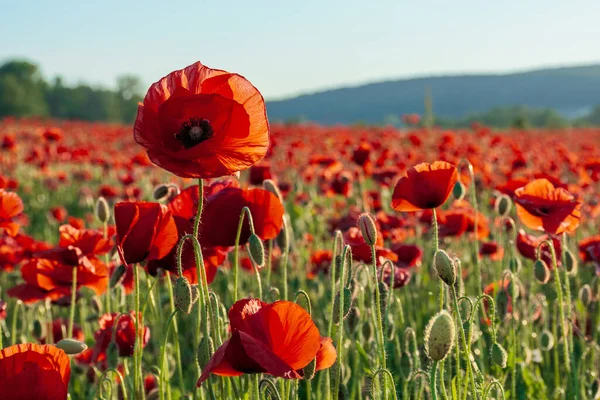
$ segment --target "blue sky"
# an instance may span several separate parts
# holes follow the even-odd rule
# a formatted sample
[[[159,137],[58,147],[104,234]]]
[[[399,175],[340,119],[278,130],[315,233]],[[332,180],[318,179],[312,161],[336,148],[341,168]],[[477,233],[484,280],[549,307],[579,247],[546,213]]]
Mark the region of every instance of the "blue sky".
[[[137,74],[147,86],[170,72],[199,60],[209,66],[240,73],[252,81],[268,99],[279,98],[321,89],[400,77],[459,72],[504,72],[547,66],[556,66],[600,62],[600,0],[395,0],[335,0],[155,1],[139,1],[0,0],[0,61],[15,57],[24,57],[41,64],[45,77],[60,75],[71,83],[79,81],[113,87],[117,75],[125,73]]]

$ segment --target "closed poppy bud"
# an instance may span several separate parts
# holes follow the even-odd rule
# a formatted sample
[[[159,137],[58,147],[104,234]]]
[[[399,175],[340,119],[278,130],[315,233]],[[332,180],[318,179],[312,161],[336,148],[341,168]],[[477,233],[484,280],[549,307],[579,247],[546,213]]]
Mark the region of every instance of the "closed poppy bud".
[[[204,369],[208,363],[214,352],[214,345],[211,337],[210,336],[207,338],[203,337],[200,342],[198,346],[197,353],[197,361],[199,366],[201,370],[205,370]]]
[[[111,275],[109,283],[110,287],[110,288],[114,288],[123,282],[124,278],[125,278],[126,268],[123,264],[119,264],[114,270],[112,274]]]
[[[362,332],[363,336],[367,342],[370,340],[372,336],[373,330],[370,323],[366,321],[365,321],[362,327]]]
[[[566,249],[564,254],[565,258],[565,263],[566,271],[571,275],[576,273],[578,268],[578,262],[575,256],[570,250]]]
[[[499,216],[503,217],[507,216],[510,212],[512,205],[512,201],[507,195],[503,194],[496,198],[494,206],[496,212]]]
[[[111,341],[107,348],[106,352],[106,356],[108,363],[109,368],[117,368],[119,360],[118,361],[119,353],[119,352],[117,344],[113,341]]]
[[[550,273],[549,269],[547,265],[543,260],[539,259],[535,261],[534,266],[534,274],[536,278],[540,283],[545,284],[549,281],[550,277]]]
[[[360,229],[363,238],[367,245],[371,246],[375,246],[377,242],[377,229],[374,221],[370,215],[366,213],[364,213],[359,216],[358,221],[358,226]]]
[[[156,187],[155,188],[153,192],[153,198],[157,201],[159,201],[165,198],[169,195],[170,191],[170,187],[165,184],[161,184]]]
[[[315,358],[305,367],[303,369],[303,379],[307,381],[309,381],[313,379],[315,375],[316,369],[316,358]]]
[[[549,331],[545,330],[540,334],[539,339],[540,346],[542,350],[547,351],[551,350],[554,346],[554,338],[553,334]]]
[[[463,200],[466,193],[466,189],[464,185],[459,181],[457,181],[454,186],[453,191],[453,195],[456,200]]]
[[[490,357],[493,363],[499,366],[504,369],[505,368],[507,364],[507,360],[508,356],[506,350],[498,343],[493,343],[490,352]]]
[[[509,267],[510,271],[516,274],[517,273],[521,270],[521,266],[522,266],[521,260],[517,257],[512,257],[509,261]]]
[[[585,307],[589,306],[593,300],[593,296],[591,288],[587,283],[580,288],[579,293],[579,298],[582,303]]]
[[[290,226],[287,215],[284,215],[283,220],[283,224],[281,230],[277,236],[276,239],[277,244],[283,252],[289,251],[291,233],[290,230]]]
[[[45,335],[44,331],[45,331],[44,327],[39,320],[35,319],[33,325],[33,331],[34,337],[38,338],[39,339],[43,338]]]
[[[265,251],[263,243],[261,239],[255,234],[251,234],[248,240],[248,244],[249,254],[253,261],[259,268],[264,266],[265,258]]]
[[[181,312],[188,314],[190,313],[193,305],[192,300],[192,291],[191,286],[187,278],[180,276],[176,281],[174,287],[174,300],[176,308]]]
[[[61,349],[68,355],[76,355],[83,352],[87,349],[87,345],[79,341],[72,339],[64,339],[55,344],[55,346]]]
[[[263,188],[268,191],[276,195],[282,204],[284,203],[284,200],[280,190],[277,185],[274,181],[270,179],[267,179],[263,181]]]
[[[441,280],[449,286],[453,285],[456,280],[456,267],[454,263],[447,253],[443,250],[438,250],[434,256],[434,266]]]
[[[336,255],[334,262],[336,282],[337,281],[340,279],[341,271],[342,264],[343,260],[341,255]]]
[[[344,319],[349,315],[351,308],[352,304],[351,292],[348,288],[344,288],[343,291],[344,298],[343,301],[343,317]],[[340,293],[339,290],[334,299],[333,316],[333,321],[336,325],[339,323],[340,309]]]
[[[102,302],[98,296],[94,296],[90,299],[91,301],[91,306],[93,311],[97,314],[102,314],[103,308]]]
[[[378,282],[378,288],[380,296],[380,310],[382,315],[386,315],[386,313],[388,305],[388,299],[389,289],[387,284],[383,282]]]
[[[110,209],[108,204],[104,197],[99,197],[96,203],[95,208],[95,215],[98,219],[99,221],[103,223],[107,223],[110,218]]]
[[[441,311],[431,318],[425,330],[424,337],[426,353],[434,361],[441,361],[450,353],[455,337],[455,324],[450,314],[445,310]]]

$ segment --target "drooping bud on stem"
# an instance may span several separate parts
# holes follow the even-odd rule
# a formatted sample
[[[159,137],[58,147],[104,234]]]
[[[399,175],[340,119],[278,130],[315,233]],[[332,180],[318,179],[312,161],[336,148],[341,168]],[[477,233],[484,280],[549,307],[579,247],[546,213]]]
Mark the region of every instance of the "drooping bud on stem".
[[[103,197],[99,197],[96,203],[95,208],[95,215],[99,221],[103,223],[107,223],[110,218],[110,211],[109,206],[107,202]]]
[[[202,371],[208,363],[214,352],[214,344],[212,339],[209,335],[207,338],[203,337],[200,342],[198,346],[197,353],[197,361]]]
[[[190,313],[193,305],[192,298],[192,291],[191,286],[187,278],[180,276],[176,281],[174,287],[174,300],[176,308],[181,312],[188,314]]]
[[[457,181],[454,186],[453,189],[453,196],[456,200],[460,200],[464,199],[466,193],[466,189],[464,185],[459,181]]]
[[[585,307],[587,307],[591,304],[593,300],[593,296],[591,288],[589,284],[585,284],[580,288],[578,296],[580,300]]]
[[[550,277],[550,271],[547,265],[542,259],[539,259],[535,261],[534,266],[534,274],[536,278],[540,283],[545,284],[549,281]]]
[[[456,277],[456,267],[453,261],[447,253],[443,250],[438,250],[434,256],[434,266],[441,280],[449,286],[455,285]]]
[[[442,310],[431,318],[425,330],[424,337],[426,354],[434,361],[440,361],[446,358],[452,348],[455,338],[455,325],[451,316],[446,310]]]
[[[249,254],[253,262],[260,268],[264,266],[265,260],[265,251],[263,243],[259,236],[255,234],[251,234],[248,240],[248,248]]]
[[[112,274],[111,275],[109,283],[110,288],[114,288],[118,285],[122,283],[125,277],[126,269],[126,268],[123,264],[119,264],[114,270]]]
[[[68,355],[76,355],[81,353],[87,349],[87,345],[79,341],[72,339],[63,339],[54,345],[61,349]]]
[[[496,212],[499,216],[503,217],[507,216],[510,212],[512,206],[512,202],[509,196],[502,194],[496,198],[494,206]]]
[[[169,195],[170,191],[170,189],[169,185],[163,184],[159,184],[161,185],[156,186],[153,192],[153,196],[154,200],[159,201],[165,198]]]
[[[508,356],[506,351],[498,342],[492,344],[490,351],[490,357],[493,363],[499,366],[504,369],[507,364]]]
[[[571,275],[572,275],[576,274],[578,267],[578,263],[577,259],[573,253],[568,249],[566,249],[564,253],[565,261],[565,267],[567,272]]]

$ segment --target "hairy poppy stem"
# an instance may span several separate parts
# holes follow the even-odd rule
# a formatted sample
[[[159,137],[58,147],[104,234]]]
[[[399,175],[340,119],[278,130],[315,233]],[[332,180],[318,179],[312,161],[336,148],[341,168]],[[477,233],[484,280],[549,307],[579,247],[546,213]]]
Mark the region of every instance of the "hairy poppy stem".
[[[77,288],[77,267],[74,267],[72,273],[71,304],[68,329],[67,334],[67,338],[71,338],[73,334],[73,329],[75,313],[75,308]]]
[[[134,390],[134,396],[137,400],[138,396],[139,385],[141,380],[141,371],[142,367],[141,362],[141,351],[142,343],[139,332],[140,328],[140,291],[139,272],[136,265],[133,265],[134,283],[134,290],[135,316],[134,320],[135,326],[135,339],[133,359],[134,365],[134,382],[133,386]]]
[[[342,254],[342,260],[340,268],[339,287],[339,298],[337,338],[337,342],[336,346],[337,352],[336,368],[335,385],[334,383],[333,399],[339,398],[339,393],[342,374],[342,359],[343,353],[342,349],[344,314],[344,290],[345,280],[344,280],[346,268],[347,258],[352,256],[350,246],[346,245],[343,249]],[[376,308],[380,307],[377,303]],[[335,291],[334,292],[334,296],[336,296]],[[331,307],[335,310],[335,307]]]
[[[377,328],[379,359],[380,369],[386,369],[385,339],[383,330],[383,320],[381,310],[381,298],[380,287],[378,283],[377,272],[377,258],[375,246],[371,244],[372,264],[373,281],[375,300],[375,307]],[[387,398],[387,385],[385,379],[382,379],[383,398]],[[390,274],[394,274],[393,269]],[[383,277],[383,270],[382,275]]]
[[[172,311],[167,321],[161,349],[160,366],[159,388],[160,400],[164,400],[164,389],[166,385],[164,372],[166,368],[165,367],[166,348],[167,348],[168,337],[171,325],[171,321],[173,321],[178,311],[176,308],[174,311]]]
[[[175,318],[173,321],[173,328],[176,339],[174,344],[175,344],[176,359],[180,389],[184,389],[185,385],[184,384],[182,363],[181,362],[181,350],[178,335],[178,326],[177,321]],[[173,286],[170,275],[170,271],[165,271],[167,284],[168,288],[170,308],[171,312],[175,311],[176,309],[174,301]]]
[[[434,256],[433,260],[435,260],[435,255],[439,250],[439,229],[436,210],[435,208],[431,210],[433,215],[432,218],[433,230],[434,240],[434,253],[433,251]],[[444,307],[444,293],[445,285],[443,281],[439,278],[439,307],[442,311]]]
[[[430,382],[431,396],[431,400],[437,400],[437,385],[436,378],[438,365],[438,361],[433,361],[431,373],[430,371]]]
[[[457,322],[459,326],[461,343],[463,347],[463,349],[467,371],[467,379],[471,381],[473,393],[473,397],[478,398],[475,384],[474,377],[471,366],[470,355],[470,348],[467,341],[459,306],[456,290],[454,285],[450,285],[451,294],[453,299],[454,307],[456,311]],[[464,395],[467,396],[466,389]]]
[[[233,302],[235,303],[238,299],[238,291],[239,257],[239,249],[242,229],[245,215],[247,215],[249,220],[249,224],[253,233],[254,231],[252,217],[250,211],[248,207],[244,207],[240,214],[236,236],[234,251],[234,283]]]

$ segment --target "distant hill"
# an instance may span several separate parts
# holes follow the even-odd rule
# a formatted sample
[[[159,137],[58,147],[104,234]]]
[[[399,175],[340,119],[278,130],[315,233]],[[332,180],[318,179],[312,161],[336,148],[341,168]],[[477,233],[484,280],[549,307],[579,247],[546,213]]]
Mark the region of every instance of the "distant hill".
[[[584,66],[543,69],[517,73],[443,76],[436,76],[408,79],[392,80],[319,92],[282,100],[266,102],[270,120],[277,121],[296,119],[304,119],[326,124],[362,122],[373,123],[384,123],[390,116],[414,113],[424,114],[424,99],[426,88],[430,88],[433,100],[433,111],[436,116],[457,118],[467,115],[486,111],[495,107],[523,105],[533,108],[551,108],[568,117],[577,117],[590,111],[593,106],[600,104],[600,64]]]

